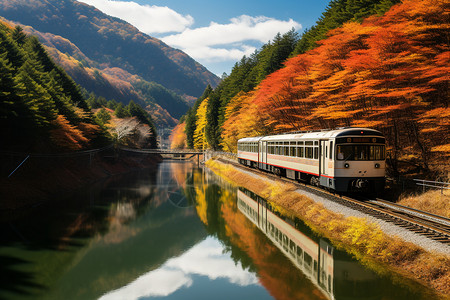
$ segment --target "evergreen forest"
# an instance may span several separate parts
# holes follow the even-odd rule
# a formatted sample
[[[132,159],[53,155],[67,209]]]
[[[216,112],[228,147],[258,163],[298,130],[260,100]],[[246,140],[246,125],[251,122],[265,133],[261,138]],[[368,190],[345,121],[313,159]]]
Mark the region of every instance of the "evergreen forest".
[[[117,134],[106,126],[109,119],[105,116],[104,111],[95,113],[92,108],[108,104],[114,106],[114,101],[107,101],[93,95],[89,95],[74,82],[61,67],[55,64],[36,37],[26,35],[20,26],[13,27],[6,23],[0,22],[0,113],[2,150],[28,153],[33,152],[43,153],[75,151],[102,147],[112,143],[113,139],[117,139]],[[145,110],[133,102],[126,106],[122,106],[118,109],[123,111],[123,117],[132,119],[147,127],[150,133],[147,137],[146,147],[156,147],[156,131],[151,118]]]

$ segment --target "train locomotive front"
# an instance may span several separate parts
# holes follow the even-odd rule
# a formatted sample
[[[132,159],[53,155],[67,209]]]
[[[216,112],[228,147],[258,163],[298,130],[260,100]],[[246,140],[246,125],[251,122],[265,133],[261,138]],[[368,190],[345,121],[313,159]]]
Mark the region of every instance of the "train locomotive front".
[[[360,191],[380,191],[384,188],[385,178],[385,139],[379,131],[366,128],[341,128],[333,130],[328,130],[301,132],[259,137],[243,138],[238,141],[238,160],[242,164],[271,172],[278,175],[301,181],[307,181],[313,185],[325,187],[339,192]]]

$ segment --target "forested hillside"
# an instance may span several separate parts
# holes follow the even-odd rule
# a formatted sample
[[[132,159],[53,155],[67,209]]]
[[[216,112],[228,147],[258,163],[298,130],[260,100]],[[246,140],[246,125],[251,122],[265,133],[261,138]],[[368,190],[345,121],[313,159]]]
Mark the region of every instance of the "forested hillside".
[[[189,109],[189,105],[181,96],[159,84],[153,82],[149,82],[118,67],[104,68],[96,62],[90,59],[75,45],[68,40],[61,37],[48,33],[42,33],[29,26],[25,26],[24,31],[38,37],[45,46],[48,52],[57,64],[61,66],[76,82],[89,92],[108,99],[113,99],[126,105],[131,101],[138,103],[149,111],[157,125],[163,127],[173,127],[181,116]]]
[[[104,127],[102,122],[98,122],[98,117],[93,114],[79,87],[66,73],[63,69],[54,63],[36,37],[27,36],[20,27],[11,28],[8,24],[0,22],[0,119],[2,150],[10,150],[20,152],[42,152],[71,151],[99,147],[111,143],[111,136]],[[147,146],[156,146],[156,132],[149,116],[143,109],[135,105],[128,110],[130,118],[134,117],[147,126],[152,132]]]
[[[157,39],[145,35],[129,24],[119,19],[108,16],[91,6],[72,0],[36,0],[30,1],[14,0],[0,1],[0,15],[10,21],[17,22],[29,32],[37,36],[48,48],[50,54],[69,74],[75,81],[87,90],[108,99],[114,99],[127,105],[130,99],[146,107],[160,126],[174,126],[178,118],[185,113],[189,107],[185,100],[198,97],[209,83],[215,87],[220,79],[184,53],[168,46]]]
[[[386,135],[389,151],[389,160],[392,170],[398,171],[398,162],[405,162],[416,169],[449,168],[441,162],[450,156],[449,129],[450,111],[448,107],[449,39],[447,24],[449,17],[449,2],[428,0],[416,1],[407,0],[391,7],[384,15],[380,14],[392,5],[392,1],[358,1],[360,10],[353,9],[355,0],[332,1],[317,25],[298,39],[293,31],[277,37],[250,58],[245,57],[237,64],[230,75],[214,90],[208,90],[186,116],[185,127],[187,146],[199,148],[205,143],[211,148],[235,152],[237,139],[247,136],[254,136],[286,131],[331,128],[342,126],[364,126],[378,129]],[[335,27],[327,33],[327,38],[319,42],[313,50],[310,41],[320,40],[324,30]],[[196,142],[195,133],[198,126],[203,127],[204,140]],[[200,112],[203,102],[207,103],[207,110]],[[203,112],[207,124],[201,123]],[[340,19],[343,23],[340,27],[336,26]]]

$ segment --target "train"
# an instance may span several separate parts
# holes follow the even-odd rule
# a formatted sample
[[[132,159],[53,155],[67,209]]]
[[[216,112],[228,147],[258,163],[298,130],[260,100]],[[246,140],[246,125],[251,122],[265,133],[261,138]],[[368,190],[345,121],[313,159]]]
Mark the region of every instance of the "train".
[[[341,128],[310,131],[299,131],[276,135],[242,138],[237,141],[237,157],[240,164],[273,173],[279,176],[310,183],[312,185],[328,189],[339,193],[356,192],[379,192],[383,190],[385,185],[386,157],[386,142],[382,132],[369,128],[341,127]]]
[[[298,221],[282,217],[272,210],[266,200],[250,191],[240,187],[237,196],[237,209],[246,216],[261,232],[265,234],[274,245],[291,261],[293,265],[301,271],[322,294],[325,298],[330,300],[339,299],[382,299],[381,291],[382,284],[376,274],[361,265],[345,253],[338,251],[325,239],[309,235],[299,230]]]

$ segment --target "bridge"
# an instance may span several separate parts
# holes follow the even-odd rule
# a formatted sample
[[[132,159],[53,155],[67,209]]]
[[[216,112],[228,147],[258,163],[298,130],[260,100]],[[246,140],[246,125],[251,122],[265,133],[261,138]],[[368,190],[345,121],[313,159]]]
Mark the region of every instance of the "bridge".
[[[193,158],[195,156],[197,156],[197,162],[199,165],[200,161],[200,156],[204,156],[205,152],[204,151],[194,150],[183,150],[161,149],[134,149],[130,148],[120,147],[120,150],[130,152],[146,154],[160,154],[163,159],[167,159],[186,160]]]

